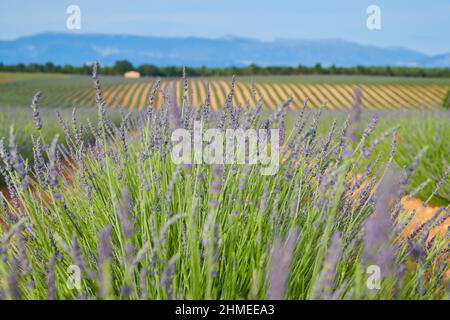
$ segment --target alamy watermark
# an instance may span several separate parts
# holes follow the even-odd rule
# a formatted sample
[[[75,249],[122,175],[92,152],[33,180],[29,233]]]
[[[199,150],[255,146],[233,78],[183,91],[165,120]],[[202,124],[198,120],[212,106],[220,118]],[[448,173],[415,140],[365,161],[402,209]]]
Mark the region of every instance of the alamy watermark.
[[[367,289],[372,290],[379,290],[381,287],[381,270],[379,266],[377,265],[371,265],[367,267],[366,272],[368,276],[366,281],[366,285]]]
[[[366,21],[366,25],[369,30],[381,30],[381,9],[379,6],[375,5],[370,5],[369,7],[368,5],[366,12],[369,16],[368,16]]]
[[[185,129],[178,129],[174,130],[171,137],[173,145],[171,155],[172,161],[176,164],[241,164],[260,165],[260,171],[262,175],[273,175],[278,172],[280,148],[279,143],[280,138],[279,129],[261,129],[257,130],[253,129],[228,129],[224,130],[211,128],[203,131],[203,123],[199,121],[194,121],[193,138],[190,131]]]
[[[66,25],[67,29],[72,30],[77,30],[81,29],[81,10],[79,6],[77,5],[72,5],[74,4],[67,6],[66,13],[69,15],[66,20]]]
[[[80,290],[81,288],[81,270],[79,266],[75,265],[71,265],[66,269],[68,277],[66,281],[66,285],[67,285],[69,289],[75,289]]]

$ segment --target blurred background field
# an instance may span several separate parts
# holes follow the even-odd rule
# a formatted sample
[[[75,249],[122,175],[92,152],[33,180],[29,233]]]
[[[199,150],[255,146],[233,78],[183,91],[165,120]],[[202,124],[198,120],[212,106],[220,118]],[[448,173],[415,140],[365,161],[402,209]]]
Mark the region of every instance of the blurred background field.
[[[306,76],[273,76],[239,77],[236,86],[234,102],[245,106],[247,99],[251,99],[252,83],[258,93],[265,98],[265,108],[274,108],[288,96],[292,96],[294,109],[302,105],[307,96],[310,100],[310,107],[316,108],[325,103],[327,109],[334,110],[349,109],[352,105],[352,94],[354,86],[359,85],[364,90],[363,105],[368,110],[388,110],[431,109],[440,107],[450,87],[450,79],[417,78],[358,76],[304,75]],[[43,91],[42,106],[62,108],[77,106],[91,106],[95,104],[94,93],[88,76],[16,73],[0,73],[0,103],[1,107],[27,105],[36,91]],[[141,109],[145,107],[152,86],[156,79],[148,77],[137,79],[131,79],[115,76],[106,76],[101,78],[106,100],[111,107],[119,104],[130,109]],[[206,85],[209,85],[213,95],[211,103],[214,109],[219,109],[230,89],[230,77],[215,77],[211,78],[193,78],[189,81],[194,106],[199,106],[206,96]],[[180,78],[164,78],[161,85],[162,89],[168,85],[174,85],[180,97],[182,93],[182,84]]]
[[[68,77],[70,76],[62,74],[44,73],[28,73],[6,72],[1,72],[0,75],[0,84],[4,83],[13,82],[21,80],[42,79],[63,79]]]

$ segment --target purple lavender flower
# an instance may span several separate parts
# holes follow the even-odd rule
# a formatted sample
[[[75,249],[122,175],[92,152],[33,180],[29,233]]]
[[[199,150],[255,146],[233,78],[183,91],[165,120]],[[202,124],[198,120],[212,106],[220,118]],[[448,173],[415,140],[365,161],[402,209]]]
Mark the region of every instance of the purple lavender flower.
[[[11,201],[15,209],[20,207],[20,201],[17,190],[16,189],[11,179],[9,174],[3,174],[7,188]]]
[[[33,136],[31,136],[33,144],[34,166],[34,174],[36,178],[40,183],[43,189],[45,189],[47,185],[47,181],[45,173],[45,160],[43,154],[40,138],[36,138]]]
[[[212,197],[212,199],[210,199],[210,205],[214,207],[219,206],[218,197],[221,191],[223,182],[222,179],[223,173],[224,175],[224,170],[223,165],[213,165],[212,168],[212,180],[213,178],[211,185],[210,190]]]
[[[154,84],[150,95],[148,100],[147,113],[148,114],[151,119],[153,115],[154,105],[155,99],[160,89],[160,80],[157,80],[155,84]]]
[[[148,287],[147,272],[146,268],[142,267],[140,270],[139,274],[139,278],[140,294],[141,299],[146,299],[148,295]]]
[[[100,287],[99,291],[99,295],[103,298],[107,298],[110,292],[111,285],[110,280],[105,272],[109,268],[107,267],[111,262],[113,255],[112,250],[111,237],[111,233],[112,229],[111,225],[107,225],[99,234],[98,258],[99,274],[99,283],[98,281]]]
[[[346,141],[348,137],[348,133],[350,121],[350,114],[346,119],[340,132],[338,145],[334,152],[334,156],[338,157],[337,158],[337,164],[341,164],[344,157],[348,155],[349,153],[346,147]]]
[[[70,254],[73,264],[79,267],[82,273],[87,267],[87,265],[85,260],[81,249],[76,236],[74,234],[72,237],[72,244]]]
[[[172,284],[173,280],[174,270],[175,265],[180,256],[179,254],[174,254],[176,255],[172,256],[167,265],[163,271],[160,282],[161,286],[165,288],[168,295],[168,299],[171,299],[173,294],[173,288]]]
[[[55,255],[52,255],[49,260],[48,265],[47,273],[46,274],[47,294],[47,299],[50,300],[55,300],[57,297],[57,293],[55,283],[55,264],[56,262]]]
[[[93,83],[95,91],[96,99],[97,106],[104,106],[105,104],[105,102],[103,98],[103,95],[100,83],[98,76],[98,72],[99,66],[98,62],[95,62],[93,65],[92,76]]]
[[[450,172],[450,165],[448,166],[447,166],[444,172],[439,178],[436,183],[434,189],[433,187],[432,193],[430,197],[434,196],[438,193],[445,181],[447,181],[448,182],[447,178],[448,179]]]
[[[251,169],[250,165],[244,165],[241,175],[240,174],[238,189],[242,191],[245,190],[247,184],[247,180],[249,175],[251,171]]]
[[[4,139],[2,137],[0,140],[0,158],[4,164],[4,168],[3,166],[0,166],[0,168],[4,169],[6,171],[11,171],[12,169],[12,165],[10,162],[10,157],[9,152],[6,148],[4,143]]]
[[[233,100],[235,88],[235,76],[233,75],[230,85],[230,90],[228,94],[226,99],[224,108],[225,112],[230,116],[233,108]]]
[[[129,192],[127,188],[122,189],[122,201],[117,210],[119,217],[120,222],[123,235],[124,241],[125,262],[130,265],[132,261],[132,256],[135,250],[133,243],[134,233],[134,227],[133,218],[131,212],[132,209],[131,204],[131,200]]]
[[[182,103],[183,111],[185,111],[184,109],[187,105],[189,85],[188,84],[188,80],[186,74],[186,68],[187,67],[183,66],[182,71],[182,76],[183,90]]]
[[[289,233],[284,243],[282,243],[280,239],[277,239],[273,247],[271,259],[271,264],[269,277],[268,300],[280,300],[284,298],[286,294],[286,290],[291,262],[298,239],[299,233],[298,228],[292,228]]]
[[[353,107],[350,120],[358,122],[360,119],[361,114],[362,110],[362,88],[358,86],[357,85],[354,89],[353,94]]]
[[[210,90],[210,86],[208,82],[206,85],[205,83],[206,91],[206,96],[204,101],[202,105],[201,112],[201,119],[203,123],[208,123],[210,115],[211,109],[211,103]]]
[[[49,151],[48,178],[48,183],[53,193],[55,200],[59,200],[61,198],[61,194],[59,188],[59,181],[58,177],[60,173],[60,158],[58,154],[57,145],[57,136],[52,141]]]
[[[182,115],[177,101],[175,88],[172,86],[167,89],[167,104],[168,120],[171,131],[182,127]]]
[[[26,189],[29,185],[29,181],[28,174],[29,168],[27,167],[23,158],[19,153],[16,141],[16,137],[13,130],[13,127],[11,127],[9,137],[9,163],[11,163],[19,179],[20,184],[22,189]]]
[[[367,159],[370,155],[371,154],[371,150],[369,146],[369,148],[364,147],[366,142],[369,138],[371,134],[375,129],[376,125],[378,121],[378,116],[375,114],[374,114],[371,121],[364,131],[362,135],[362,143],[361,141],[362,147],[361,151],[363,155],[363,157]]]
[[[66,137],[66,138],[70,136],[70,131],[69,127],[67,123],[62,117],[59,111],[57,111],[55,112],[59,122],[65,133]]]
[[[172,201],[175,184],[179,174],[180,170],[180,166],[179,165],[173,173],[168,185],[167,186],[167,190],[165,194],[165,201],[167,205],[170,205]]]
[[[25,246],[26,239],[22,231],[26,228],[22,225],[16,229],[15,233],[17,244],[17,256],[20,274],[25,281],[25,287],[29,290],[33,289],[34,285],[34,281],[31,275],[33,271],[32,267],[28,258]]]
[[[442,224],[450,215],[450,210],[444,207],[438,209],[428,221],[421,225],[417,227],[414,231],[410,233],[405,241],[408,242],[412,242],[417,236],[422,235],[424,239],[423,243],[424,241],[428,239],[428,236],[431,231],[432,230],[437,226]]]
[[[372,119],[371,121],[362,134],[363,138],[368,139],[373,131],[375,130],[376,125],[378,122],[378,116],[375,114],[372,115]]]
[[[34,96],[32,100],[31,107],[33,111],[32,115],[32,119],[37,130],[41,130],[42,128],[42,121],[40,116],[39,107],[38,103],[40,98],[41,98],[42,94],[41,92],[37,92]]]
[[[393,201],[397,199],[397,195],[399,187],[399,176],[393,170],[388,170],[377,188],[375,196],[375,212],[366,221],[365,225],[364,248],[364,259],[367,265],[378,265],[381,269],[384,275],[388,274],[393,270],[394,264],[395,254],[393,250],[392,227],[390,216]]]
[[[331,244],[326,257],[324,261],[322,269],[320,273],[319,277],[314,284],[313,291],[313,298],[321,298],[327,300],[333,299],[333,290],[337,265],[340,259],[342,252],[342,242],[338,231],[333,236],[331,240]]]
[[[70,115],[72,115],[71,119],[72,125],[72,130],[73,128],[74,132],[76,132],[78,127],[77,122],[77,109],[75,106],[72,110],[72,114]]]
[[[392,138],[390,148],[390,154],[389,163],[391,163],[395,155],[396,149],[397,151],[398,136],[398,132],[396,131],[395,130],[392,134]]]
[[[17,222],[18,218],[14,215],[12,213],[8,206],[8,205],[1,192],[0,193],[0,207],[2,211],[2,215],[1,219],[3,219],[3,223],[9,224],[13,224]],[[1,224],[1,220],[0,222]],[[1,244],[0,246],[1,248]]]
[[[123,155],[125,159],[127,159],[129,158],[128,151],[128,143],[126,139],[125,125],[123,121],[119,128],[119,139],[122,145]]]
[[[7,280],[8,288],[7,292],[10,299],[14,300],[18,300],[21,299],[21,295],[19,287],[19,276],[18,272],[19,268],[19,263],[17,258],[16,257],[12,257],[10,265],[10,268]]]

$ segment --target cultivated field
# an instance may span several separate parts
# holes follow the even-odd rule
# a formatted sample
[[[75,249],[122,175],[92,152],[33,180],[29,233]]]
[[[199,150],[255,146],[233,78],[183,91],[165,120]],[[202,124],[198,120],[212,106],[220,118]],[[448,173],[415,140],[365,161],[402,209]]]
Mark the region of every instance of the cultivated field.
[[[314,76],[292,77],[274,76],[272,77],[238,78],[236,82],[234,104],[240,104],[245,107],[252,96],[253,87],[264,99],[266,109],[276,108],[282,100],[289,96],[293,97],[292,110],[298,109],[308,96],[310,107],[317,108],[323,104],[328,110],[342,110],[349,109],[352,104],[352,93],[355,86],[359,85],[363,90],[363,108],[370,110],[399,110],[434,109],[440,106],[445,95],[450,87],[450,79],[420,79],[373,77],[343,76]],[[93,106],[94,93],[90,87],[88,77],[76,76],[78,77],[61,76],[57,78],[43,76],[39,79],[35,76],[0,74],[0,106],[15,106],[28,105],[31,96],[37,91],[43,91],[42,106],[60,108],[78,106]],[[117,77],[104,77],[104,92],[107,105],[112,106],[120,105],[129,109],[141,109],[145,108],[151,89],[156,79],[144,78],[134,80]],[[190,88],[193,105],[198,107],[205,98],[208,86],[210,86],[212,107],[216,110],[223,106],[223,102],[230,89],[230,79],[221,78],[203,79],[196,78],[190,80]],[[180,79],[161,79],[161,90],[174,85],[180,98],[182,93],[182,84]],[[160,104],[162,100],[162,95],[158,95],[156,103]]]
[[[62,74],[42,73],[20,73],[4,72],[0,72],[0,84],[11,82],[19,81],[22,80],[43,79],[64,79],[70,77],[67,75]]]

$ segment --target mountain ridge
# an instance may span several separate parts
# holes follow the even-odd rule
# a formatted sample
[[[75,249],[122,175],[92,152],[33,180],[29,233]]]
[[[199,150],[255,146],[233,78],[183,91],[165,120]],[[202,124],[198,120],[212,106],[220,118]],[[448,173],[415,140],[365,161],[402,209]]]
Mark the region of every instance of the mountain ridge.
[[[357,43],[339,39],[291,39],[279,38],[269,41],[237,37],[228,35],[220,38],[205,38],[193,36],[185,37],[175,37],[99,34],[84,34],[48,32],[34,35],[20,37],[14,40],[0,40],[0,62],[4,64],[31,63],[44,63],[49,61],[58,64],[71,64],[77,66],[97,60],[108,66],[119,60],[126,59],[136,65],[145,64],[153,64],[158,66],[177,65],[220,67],[241,66],[252,64],[263,66],[295,66],[300,65],[311,66],[319,63],[325,66],[333,65],[347,67],[360,65],[371,66],[407,66],[430,67],[450,67],[450,53],[429,55],[410,49],[399,47],[382,47]]]

